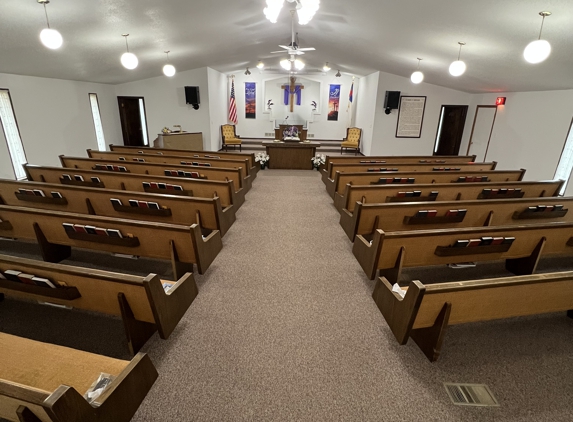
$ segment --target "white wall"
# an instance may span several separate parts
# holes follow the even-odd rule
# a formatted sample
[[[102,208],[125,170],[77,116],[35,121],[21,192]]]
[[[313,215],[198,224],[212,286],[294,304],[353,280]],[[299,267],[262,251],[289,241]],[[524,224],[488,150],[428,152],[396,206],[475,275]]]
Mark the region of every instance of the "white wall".
[[[163,76],[122,84],[115,85],[115,96],[131,96],[144,97],[145,103],[149,137],[151,144],[164,127],[172,128],[177,124],[181,125],[183,131],[203,132],[203,146],[205,150],[211,150],[211,134],[208,73],[208,67],[181,72],[170,78]],[[184,86],[199,86],[201,104],[199,110],[194,110],[191,105],[186,105]]]
[[[374,133],[372,141],[371,155],[432,155],[439,121],[439,117],[442,105],[469,105],[471,100],[471,94],[425,83],[414,84],[407,78],[380,72],[374,127]],[[386,91],[401,91],[401,96],[427,96],[421,136],[420,138],[395,138],[398,110],[393,110],[389,116],[384,113],[384,100]],[[466,132],[468,129],[468,118],[466,122]]]
[[[354,126],[362,128],[361,152],[366,155],[371,155],[372,143],[378,91],[378,87],[380,72],[376,72],[360,79],[360,92],[355,95],[354,101],[356,105],[356,118]]]
[[[208,67],[209,104],[210,124],[210,130],[211,134],[210,139],[210,150],[217,151],[221,148],[222,144],[220,126],[228,122],[228,108],[227,85],[227,77],[228,76]]]
[[[32,164],[60,166],[58,155],[85,156],[87,148],[98,149],[88,93],[97,93],[106,143],[122,143],[114,87],[109,85],[15,75],[0,74],[0,88],[9,89],[16,117],[28,162]],[[14,178],[11,163],[7,172],[6,164],[8,153],[3,133],[0,139],[0,153],[1,177]]]

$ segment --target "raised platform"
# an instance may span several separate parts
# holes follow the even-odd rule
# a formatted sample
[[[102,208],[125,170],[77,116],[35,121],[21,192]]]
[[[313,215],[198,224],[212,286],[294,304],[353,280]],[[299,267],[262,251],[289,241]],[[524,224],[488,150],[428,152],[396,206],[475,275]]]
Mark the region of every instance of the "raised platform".
[[[321,146],[317,152],[321,154],[330,155],[354,155],[354,151],[348,152],[340,153],[340,145],[343,140],[321,140],[312,141],[315,142],[320,142]],[[242,148],[243,152],[247,152],[252,153],[261,152],[265,151],[265,147],[263,146],[263,142],[274,140],[270,138],[241,138],[242,142]]]

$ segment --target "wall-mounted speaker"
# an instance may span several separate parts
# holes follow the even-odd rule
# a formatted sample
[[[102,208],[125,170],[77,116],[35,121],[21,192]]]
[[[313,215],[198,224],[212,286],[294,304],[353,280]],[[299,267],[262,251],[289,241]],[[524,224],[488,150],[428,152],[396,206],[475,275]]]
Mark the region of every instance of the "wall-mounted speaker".
[[[399,107],[400,96],[401,92],[399,91],[386,91],[384,104],[384,108],[387,109],[398,109]]]
[[[199,87],[197,86],[185,86],[185,92],[186,104],[188,104],[192,105],[194,109],[198,109],[200,104],[200,100]]]

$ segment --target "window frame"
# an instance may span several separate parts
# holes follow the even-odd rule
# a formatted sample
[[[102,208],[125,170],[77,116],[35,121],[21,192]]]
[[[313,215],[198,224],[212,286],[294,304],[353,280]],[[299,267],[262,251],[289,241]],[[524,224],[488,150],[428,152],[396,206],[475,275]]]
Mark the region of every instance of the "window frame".
[[[27,155],[18,122],[13,102],[10,91],[10,89],[0,87],[0,91],[6,91],[8,95],[10,102],[11,111],[14,117],[14,121],[17,129],[22,151],[24,155],[24,159],[25,163],[28,163]],[[24,169],[24,176],[20,178],[18,176],[18,171],[13,158],[8,139],[4,125],[4,122],[0,118],[0,125],[2,129],[4,136],[14,173],[15,180],[23,180],[27,179]]]
[[[553,179],[556,180],[557,172],[559,168],[564,153],[567,147],[571,135],[571,148],[573,151],[573,118],[572,118],[565,140],[559,159],[556,166]],[[573,164],[569,173],[568,179],[567,177],[562,188],[562,192],[559,192],[559,196],[564,196],[570,181],[573,174]]]
[[[91,92],[88,93],[88,97],[93,125],[94,123],[94,129],[96,137],[96,142],[100,151],[107,151],[107,145],[106,145],[104,129],[101,114],[101,109],[99,103],[99,99],[97,93]],[[103,150],[99,142],[95,119],[94,118],[94,112],[93,107],[91,101],[91,96],[94,94],[97,105],[97,111],[99,115],[99,118],[101,126],[101,130],[103,138]]]

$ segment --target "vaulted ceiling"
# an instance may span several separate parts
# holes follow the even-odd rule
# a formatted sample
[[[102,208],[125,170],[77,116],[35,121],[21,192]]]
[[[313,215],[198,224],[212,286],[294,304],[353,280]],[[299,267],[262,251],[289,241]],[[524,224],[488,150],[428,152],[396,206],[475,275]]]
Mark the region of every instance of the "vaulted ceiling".
[[[318,49],[303,56],[308,68],[319,69],[327,61],[333,69],[361,76],[378,70],[407,77],[415,70],[417,58],[421,56],[425,82],[470,92],[520,91],[573,89],[573,38],[571,34],[573,11],[570,0],[431,0],[321,0],[321,7],[309,25],[295,27],[302,47],[311,46]],[[290,40],[290,4],[286,3],[276,24],[270,23],[263,15],[265,0],[54,0],[47,6],[51,25],[62,33],[65,42],[60,50],[48,50],[39,42],[39,33],[45,26],[44,8],[34,0],[1,0],[0,5],[0,73],[7,73],[115,84],[159,76],[165,60],[164,50],[170,50],[171,63],[180,71],[208,66],[225,73],[255,66],[259,58],[274,69],[278,69],[278,61],[287,56],[268,54]],[[536,65],[526,64],[522,54],[524,47],[538,36],[542,18],[537,13],[546,9],[553,13],[545,22],[543,37],[552,44],[552,54],[545,62]],[[130,50],[138,56],[140,64],[134,72],[124,69],[118,60],[126,48],[121,33],[129,33]],[[467,42],[461,54],[468,67],[467,73],[457,79],[449,75],[448,66],[458,55],[458,41]]]

